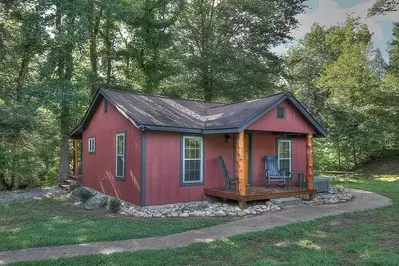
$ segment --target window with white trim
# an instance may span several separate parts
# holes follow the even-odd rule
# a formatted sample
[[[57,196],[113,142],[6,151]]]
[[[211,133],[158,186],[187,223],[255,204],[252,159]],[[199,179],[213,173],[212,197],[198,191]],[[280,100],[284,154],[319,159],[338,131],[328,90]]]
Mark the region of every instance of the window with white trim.
[[[277,147],[278,152],[278,156],[279,170],[284,169],[288,172],[291,172],[291,159],[292,161],[291,154],[291,140],[278,140],[278,149]]]
[[[92,137],[88,138],[88,152],[91,153],[95,153],[96,147],[96,141],[95,137]]]
[[[183,136],[183,154],[182,158],[183,182],[185,184],[195,183],[199,183],[203,181],[203,141],[202,137],[192,136]]]
[[[125,176],[125,134],[124,132],[122,133],[117,133],[116,136],[116,177],[119,178],[124,178]]]

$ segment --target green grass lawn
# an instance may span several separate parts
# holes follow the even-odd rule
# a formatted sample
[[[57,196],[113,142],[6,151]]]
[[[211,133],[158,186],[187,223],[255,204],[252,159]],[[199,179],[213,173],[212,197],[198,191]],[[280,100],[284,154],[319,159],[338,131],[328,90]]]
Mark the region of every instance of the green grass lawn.
[[[24,200],[8,204],[0,204],[0,250],[7,250],[43,246],[63,245],[98,241],[130,239],[166,235],[206,227],[226,222],[227,219],[206,218],[190,219],[154,219],[142,220],[119,216],[112,214],[108,211],[103,210],[97,211],[87,211],[81,206],[75,206],[70,198],[66,196],[61,196],[50,199],[32,199]]]
[[[399,265],[399,176],[384,176],[380,178],[369,178],[355,179],[338,183],[348,187],[370,190],[392,198],[395,205],[371,211],[360,212],[332,217],[328,217],[309,222],[297,223],[261,232],[247,234],[217,241],[206,244],[200,243],[177,249],[118,253],[107,255],[95,255],[63,259],[32,262],[24,265],[307,265]]]

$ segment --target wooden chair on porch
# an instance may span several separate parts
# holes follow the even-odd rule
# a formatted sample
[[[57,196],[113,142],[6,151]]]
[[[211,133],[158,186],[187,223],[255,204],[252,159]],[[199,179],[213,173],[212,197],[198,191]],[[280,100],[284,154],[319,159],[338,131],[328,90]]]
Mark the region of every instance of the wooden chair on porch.
[[[264,156],[265,169],[266,185],[266,186],[270,186],[270,185],[272,181],[279,181],[284,183],[285,186],[286,182],[287,180],[288,182],[288,186],[290,186],[290,174],[288,169],[279,169],[279,165],[277,156]]]
[[[229,172],[226,167],[225,163],[222,156],[220,156],[219,155],[218,160],[223,172],[225,181],[225,186],[227,190],[231,190],[229,189],[236,187],[237,179],[235,176],[235,171],[233,171]]]

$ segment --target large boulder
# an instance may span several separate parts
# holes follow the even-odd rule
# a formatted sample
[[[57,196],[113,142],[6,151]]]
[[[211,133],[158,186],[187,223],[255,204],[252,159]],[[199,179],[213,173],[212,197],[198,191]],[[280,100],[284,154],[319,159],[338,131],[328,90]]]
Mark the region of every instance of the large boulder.
[[[102,194],[96,194],[95,196],[90,198],[84,203],[85,209],[90,210],[98,209],[105,206],[107,202],[107,196]]]
[[[71,193],[71,198],[76,202],[82,202],[82,203],[86,202],[89,198],[94,197],[97,193],[96,191],[88,188],[79,186],[80,187],[76,187]]]

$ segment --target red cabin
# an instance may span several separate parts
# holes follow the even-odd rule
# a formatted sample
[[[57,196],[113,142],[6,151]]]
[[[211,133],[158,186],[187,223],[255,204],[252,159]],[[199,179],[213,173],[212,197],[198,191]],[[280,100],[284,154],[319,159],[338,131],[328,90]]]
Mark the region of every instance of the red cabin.
[[[262,98],[230,104],[167,98],[114,90],[99,89],[81,123],[70,134],[71,138],[82,140],[82,185],[142,206],[203,200],[205,195],[237,200],[243,204],[247,201],[266,199],[296,195],[314,195],[313,178],[313,158],[312,141],[314,136],[325,137],[326,131],[305,109],[291,93],[282,93]],[[270,187],[265,187],[265,156],[277,156],[278,164],[287,167],[292,182],[290,186],[277,187],[274,181]],[[237,180],[237,186],[227,191],[223,170],[218,161],[219,156],[223,157],[226,167]],[[306,187],[300,187],[300,176],[306,177]]]

